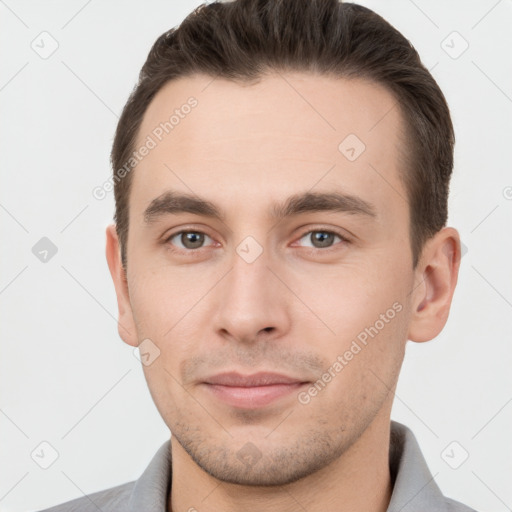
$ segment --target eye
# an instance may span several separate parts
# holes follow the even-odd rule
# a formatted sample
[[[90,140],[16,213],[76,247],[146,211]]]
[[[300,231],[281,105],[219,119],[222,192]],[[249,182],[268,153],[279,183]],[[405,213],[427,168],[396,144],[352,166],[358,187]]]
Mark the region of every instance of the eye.
[[[181,231],[170,236],[166,241],[182,249],[190,249],[190,250],[202,248],[206,240],[214,241],[209,236],[204,233],[197,231]]]
[[[318,248],[318,249],[331,247],[335,242],[340,241],[348,241],[347,239],[336,233],[330,231],[322,230],[317,230],[313,231],[310,231],[303,235],[299,240],[299,242],[305,239],[306,243],[301,243],[301,245],[308,247]]]

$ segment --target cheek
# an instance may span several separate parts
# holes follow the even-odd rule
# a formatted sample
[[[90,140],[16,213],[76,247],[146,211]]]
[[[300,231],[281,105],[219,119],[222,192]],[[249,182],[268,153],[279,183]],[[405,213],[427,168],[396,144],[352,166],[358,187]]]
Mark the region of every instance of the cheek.
[[[359,335],[364,338],[365,329],[387,331],[397,327],[399,317],[403,319],[409,287],[404,281],[404,272],[400,276],[394,269],[368,264],[359,266],[350,264],[336,268],[320,268],[307,272],[290,274],[287,278],[293,289],[311,314],[299,318],[298,323],[307,323],[318,326],[326,336],[324,339],[327,345],[331,344],[341,350],[345,344]]]
[[[163,353],[150,366],[142,366],[151,396],[156,407],[165,423],[169,426],[172,418],[176,416],[176,410],[178,409],[183,388],[179,385],[179,380],[177,376],[177,369],[172,366],[166,359],[166,355]]]
[[[146,269],[130,281],[130,300],[139,340],[150,340],[149,345],[152,351],[158,356],[151,365],[143,367],[147,380],[155,400],[164,399],[168,404],[170,397],[176,396],[180,389],[181,379],[179,368],[180,362],[196,355],[199,340],[203,340],[210,316],[207,311],[208,301],[204,299],[212,284],[202,279],[191,279],[190,270],[180,272],[167,267],[156,270]]]
[[[319,417],[326,416],[330,418],[335,414],[338,422],[349,429],[356,425],[368,424],[390,397],[397,381],[404,354],[407,321],[405,308],[396,313],[386,324],[383,319],[378,322],[372,321],[373,315],[366,312],[366,316],[369,320],[364,320],[364,314],[360,315],[356,323],[366,325],[361,330],[358,325],[351,329],[346,326],[346,331],[357,332],[357,334],[337,335],[336,342],[323,347],[328,366],[324,370],[324,375],[329,382],[324,385],[318,381],[313,386],[311,396],[302,396],[303,402],[309,400]],[[343,326],[340,324],[338,327],[341,332]]]
[[[409,306],[408,287],[404,280],[404,274],[400,275],[391,268],[385,269],[381,265],[378,272],[368,269],[363,273],[358,269],[340,269],[337,275],[332,274],[328,276],[317,275],[314,280],[302,281],[301,293],[306,297],[310,297],[310,306],[330,329],[317,330],[316,349],[320,351],[327,364],[325,371],[332,375],[332,384],[327,384],[331,389],[328,400],[361,402],[387,392],[395,384],[404,354],[409,318]],[[312,315],[307,322],[319,322]],[[347,396],[347,391],[352,397]]]
[[[140,266],[143,270],[129,280],[129,291],[132,310],[139,334],[154,339],[166,340],[170,337],[180,328],[187,324],[190,318],[194,317],[196,319],[201,310],[202,300],[215,282],[215,275],[200,276],[196,271],[192,277],[190,269],[172,269],[167,266],[155,268]]]

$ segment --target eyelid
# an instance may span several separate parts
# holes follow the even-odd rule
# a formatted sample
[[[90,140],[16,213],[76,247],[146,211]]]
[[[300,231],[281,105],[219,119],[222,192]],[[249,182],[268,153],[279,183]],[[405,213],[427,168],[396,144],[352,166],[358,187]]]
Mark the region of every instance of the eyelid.
[[[352,241],[350,237],[342,230],[330,227],[320,226],[316,226],[314,227],[308,226],[308,229],[303,231],[300,235],[296,238],[294,243],[303,238],[304,236],[314,232],[322,232],[336,235],[345,243],[351,243]],[[335,246],[331,246],[326,248],[312,248],[325,251]]]
[[[202,234],[210,238],[214,243],[218,243],[214,237],[205,230],[205,228],[197,228],[193,226],[181,226],[177,231],[170,230],[171,232],[168,231],[163,235],[161,244],[165,245],[169,245],[172,238],[178,235],[185,233],[195,233]],[[174,246],[177,251],[181,251],[192,252],[207,248],[213,246],[211,245],[205,246],[194,249],[184,249],[180,247]]]
[[[202,234],[210,238],[214,243],[214,244],[193,249],[185,249],[175,246],[175,251],[194,252],[211,247],[218,243],[212,235],[208,234],[204,228],[196,228],[193,226],[182,226],[176,231],[171,231],[171,233],[163,235],[163,244],[168,245],[171,239],[178,235],[190,232]],[[340,229],[336,229],[332,227],[318,226],[308,226],[308,228],[301,232],[299,236],[294,238],[294,242],[292,244],[296,243],[305,236],[314,232],[322,232],[332,234],[339,237],[343,243],[352,243],[352,241],[348,235]],[[325,252],[335,247],[339,242],[331,246],[323,248],[305,247],[307,249],[311,249]]]

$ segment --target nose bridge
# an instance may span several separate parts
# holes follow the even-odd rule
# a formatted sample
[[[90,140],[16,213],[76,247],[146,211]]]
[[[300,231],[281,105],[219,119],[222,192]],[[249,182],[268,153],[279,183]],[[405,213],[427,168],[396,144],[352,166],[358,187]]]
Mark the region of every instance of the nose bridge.
[[[288,316],[285,297],[280,294],[275,278],[269,268],[271,264],[271,256],[261,245],[257,246],[255,240],[245,239],[237,247],[231,258],[230,272],[223,281],[217,306],[216,329],[239,340],[254,340],[260,332],[281,332],[287,328]]]
[[[247,314],[245,310],[252,307],[257,309],[262,312],[266,309],[265,306],[269,299],[269,287],[273,284],[268,281],[271,274],[268,268],[270,258],[266,251],[262,251],[259,255],[255,255],[255,248],[249,245],[248,251],[246,243],[242,243],[237,247],[236,251],[233,255],[230,275],[228,280],[225,298],[225,302],[228,307],[238,311],[241,314]]]

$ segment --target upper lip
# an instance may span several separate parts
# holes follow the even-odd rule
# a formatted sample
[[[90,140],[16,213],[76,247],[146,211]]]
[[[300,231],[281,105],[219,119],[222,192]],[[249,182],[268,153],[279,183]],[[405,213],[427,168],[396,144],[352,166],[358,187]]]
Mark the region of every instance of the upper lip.
[[[205,383],[210,384],[237,387],[252,387],[281,384],[291,384],[305,382],[300,379],[295,378],[281,374],[268,372],[260,372],[250,375],[245,375],[235,372],[227,372],[214,375],[204,380]]]

